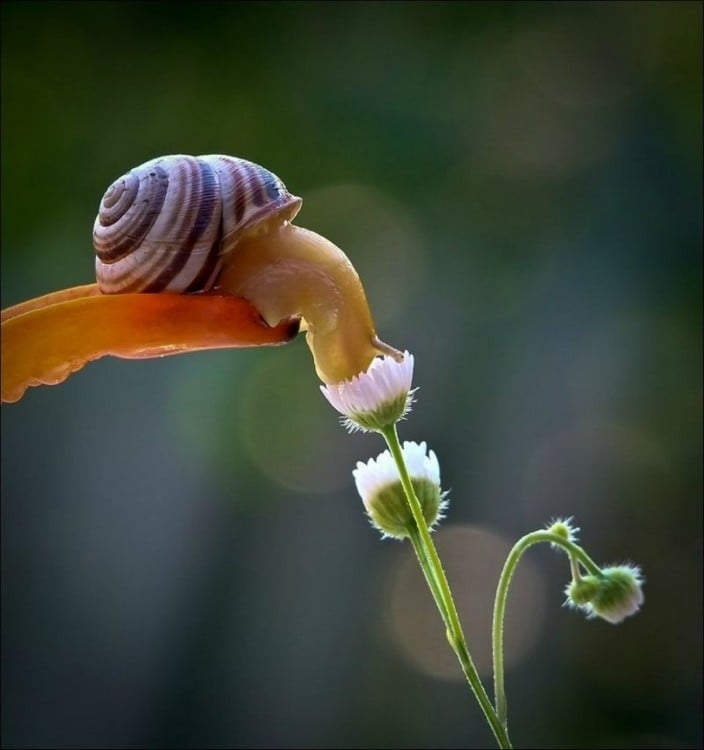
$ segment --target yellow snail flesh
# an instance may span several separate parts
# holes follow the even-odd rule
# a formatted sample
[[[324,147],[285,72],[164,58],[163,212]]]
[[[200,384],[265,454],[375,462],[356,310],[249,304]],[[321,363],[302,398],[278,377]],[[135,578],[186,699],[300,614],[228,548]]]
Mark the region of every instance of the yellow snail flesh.
[[[77,287],[37,298],[2,312],[2,401],[17,401],[29,385],[58,383],[89,361],[108,354],[129,358],[144,358],[212,348],[281,344],[295,337],[301,318],[319,377],[326,383],[341,382],[365,370],[378,353],[401,357],[398,351],[378,340],[364,291],[355,269],[341,250],[321,236],[290,223],[301,207],[301,198],[291,195],[277,176],[250,161],[222,155],[196,157],[177,155],[150,160],[116,180],[104,194],[94,226],[97,284]]]

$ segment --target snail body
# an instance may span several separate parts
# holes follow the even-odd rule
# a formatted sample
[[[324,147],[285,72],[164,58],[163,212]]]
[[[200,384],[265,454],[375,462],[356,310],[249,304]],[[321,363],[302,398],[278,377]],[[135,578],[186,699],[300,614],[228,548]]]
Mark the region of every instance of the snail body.
[[[344,252],[319,234],[291,224],[303,201],[289,192],[277,175],[251,162],[225,155],[198,156],[175,155],[157,158],[129,171],[110,186],[102,198],[93,231],[97,283],[68,288],[29,300],[2,311],[0,401],[19,401],[29,386],[58,384],[90,362],[106,355],[138,360],[209,349],[280,345],[291,340],[304,328],[318,376],[326,383],[343,382],[366,370],[375,356],[385,353],[401,360],[402,354],[378,339],[361,280]]]
[[[150,160],[116,180],[104,194],[93,230],[98,285],[103,293],[213,293],[244,298],[253,304],[271,327],[290,317],[303,318],[319,378],[327,383],[341,382],[365,370],[377,354],[401,355],[377,338],[364,291],[353,265],[341,250],[322,236],[291,224],[303,201],[289,192],[277,175],[249,161],[224,155],[198,156],[173,155]]]

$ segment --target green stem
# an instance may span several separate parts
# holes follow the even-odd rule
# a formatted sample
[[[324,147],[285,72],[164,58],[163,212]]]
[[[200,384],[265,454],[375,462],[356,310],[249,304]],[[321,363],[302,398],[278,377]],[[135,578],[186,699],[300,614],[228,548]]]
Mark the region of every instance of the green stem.
[[[601,575],[600,567],[586,554],[582,548],[559,535],[546,530],[531,532],[518,540],[510,552],[502,571],[498,584],[494,607],[492,630],[492,644],[496,713],[501,726],[507,727],[507,705],[505,691],[503,641],[504,620],[508,591],[513,575],[523,553],[534,544],[547,542],[561,547],[566,550],[575,569],[576,561],[580,562],[591,575]]]
[[[417,557],[420,566],[447,630],[449,630],[449,624],[448,617],[438,582],[435,575],[435,572],[429,560],[422,542],[418,528],[414,524],[413,528],[409,528],[409,537]]]
[[[456,654],[466,678],[493,732],[499,746],[503,750],[510,750],[511,746],[506,726],[500,722],[472,661],[449,585],[438,554],[432,539],[404,461],[395,424],[383,430],[383,435],[397,466],[403,487],[417,527],[418,535],[416,540],[420,551],[416,551],[427,580],[447,628],[448,639]],[[427,573],[424,567],[427,563]]]

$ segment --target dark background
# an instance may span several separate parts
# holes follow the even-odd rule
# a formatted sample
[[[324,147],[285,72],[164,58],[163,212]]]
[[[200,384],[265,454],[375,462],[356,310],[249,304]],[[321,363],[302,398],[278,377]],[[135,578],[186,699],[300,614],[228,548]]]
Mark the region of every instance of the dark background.
[[[561,608],[569,571],[563,558],[543,547],[528,553],[512,592],[507,619],[509,716],[514,743],[523,748],[696,748],[701,741],[702,241],[702,3],[2,3],[2,305],[92,280],[91,227],[102,192],[123,171],[159,154],[229,153],[257,161],[278,174],[305,203],[297,221],[341,245],[359,270],[382,338],[415,354],[419,404],[400,432],[403,439],[427,440],[438,454],[452,504],[437,539],[486,683],[491,599],[500,566],[512,541],[557,515],[574,515],[587,549],[598,561],[640,563],[647,579],[643,612],[615,628]],[[247,748],[490,748],[492,737],[451,656],[407,545],[381,541],[364,518],[350,470],[383,448],[378,437],[345,434],[321,394],[303,338],[284,348],[205,353],[144,363],[102,359],[55,388],[32,388],[20,403],[2,407],[2,745],[7,748],[158,747]]]

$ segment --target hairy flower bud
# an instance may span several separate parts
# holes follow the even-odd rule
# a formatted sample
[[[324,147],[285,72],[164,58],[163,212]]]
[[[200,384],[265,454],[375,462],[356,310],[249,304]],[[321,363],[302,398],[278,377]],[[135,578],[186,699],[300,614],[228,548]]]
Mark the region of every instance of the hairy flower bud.
[[[636,613],[644,601],[644,597],[642,589],[643,579],[639,568],[630,564],[602,568],[600,575],[588,575],[572,581],[566,589],[567,605],[582,610],[588,618],[599,617],[613,624],[619,623],[627,617]]]
[[[415,522],[394,460],[387,449],[375,459],[370,459],[367,463],[359,462],[353,474],[357,488],[372,524],[386,536],[400,539],[405,538],[414,527]],[[446,494],[441,491],[439,466],[436,455],[431,449],[426,456],[426,442],[418,443],[406,441],[402,448],[403,457],[424,517],[429,527],[442,518],[442,512],[447,505]]]

